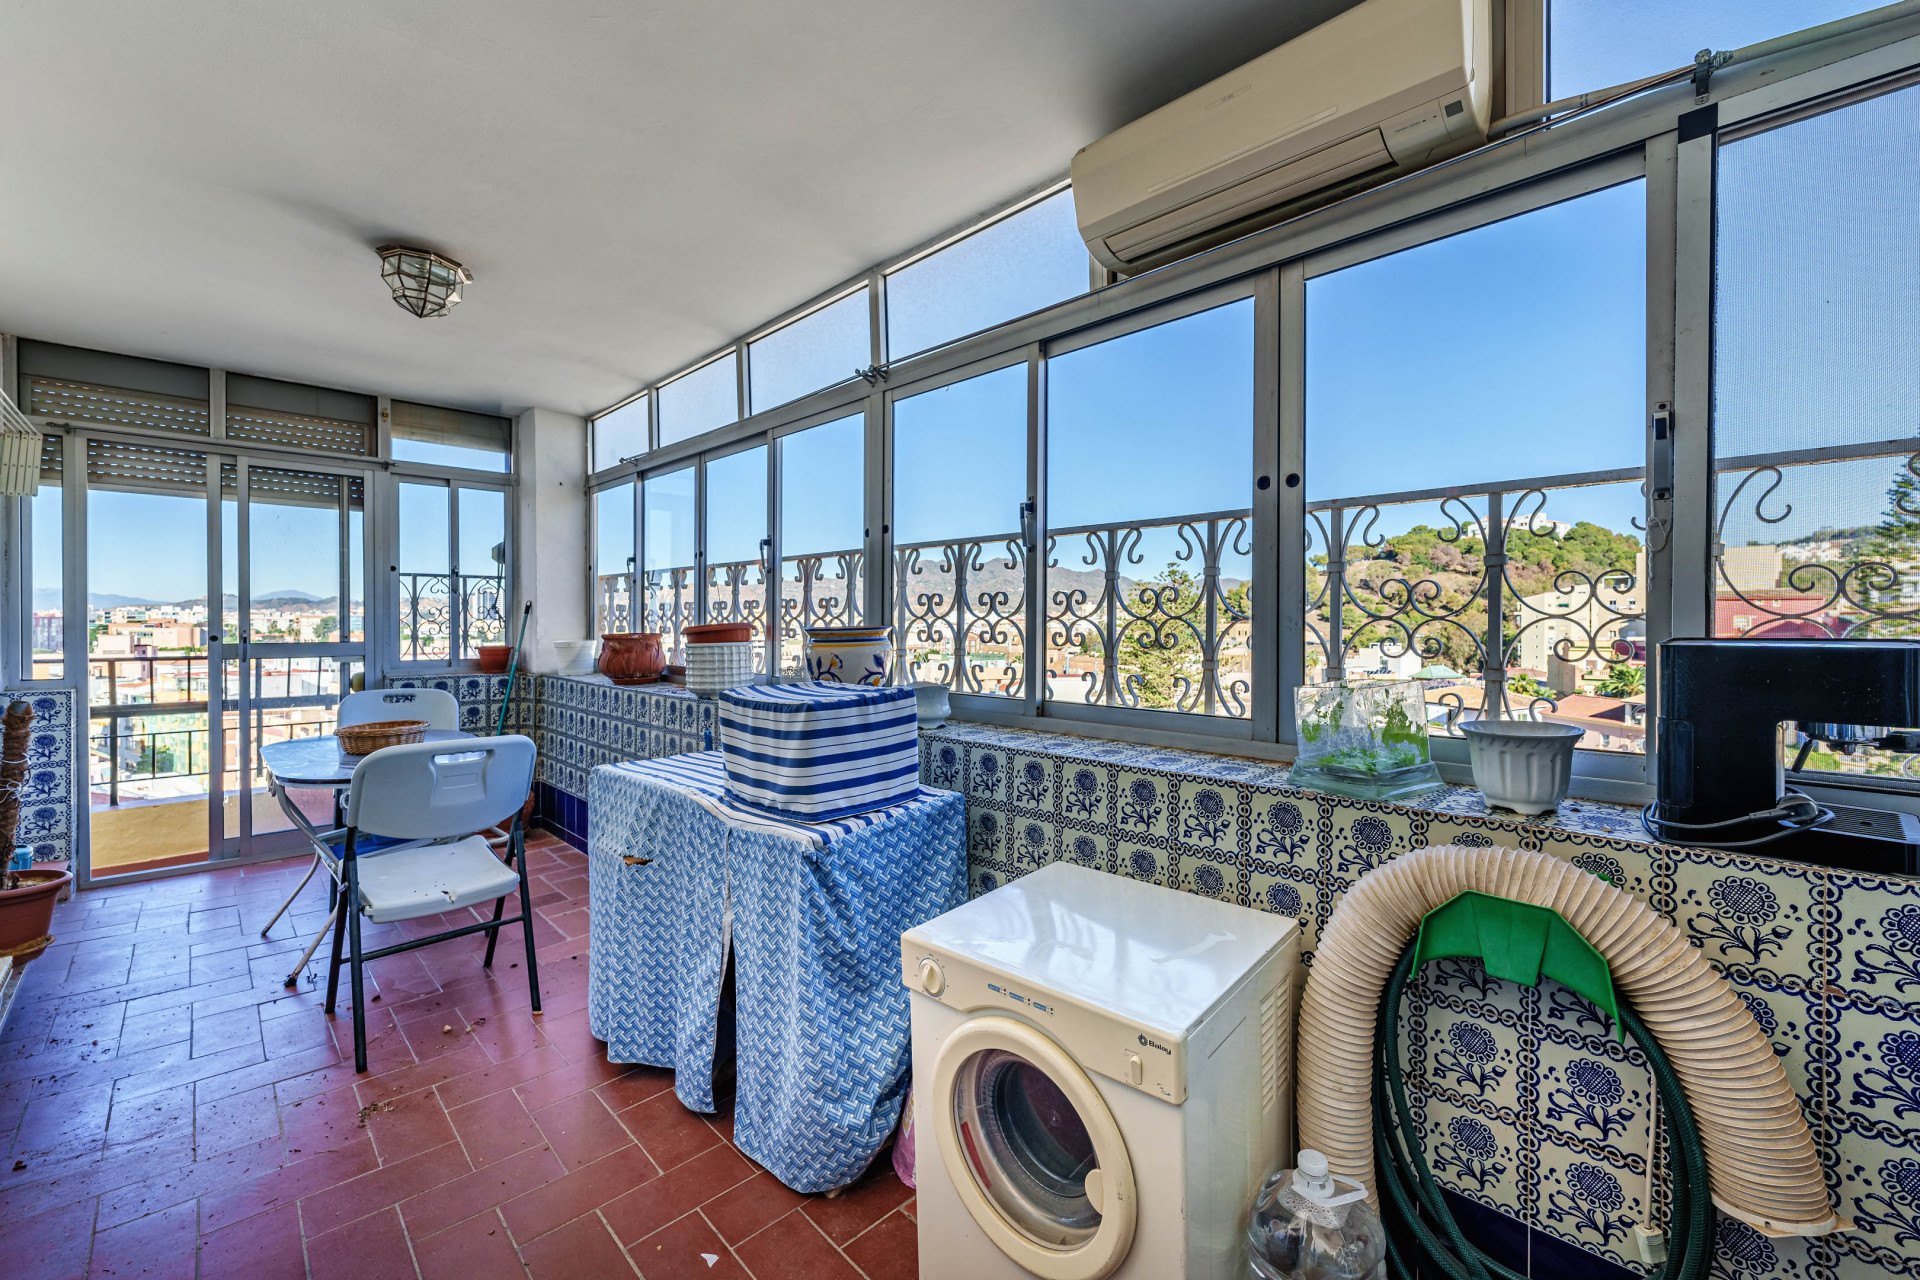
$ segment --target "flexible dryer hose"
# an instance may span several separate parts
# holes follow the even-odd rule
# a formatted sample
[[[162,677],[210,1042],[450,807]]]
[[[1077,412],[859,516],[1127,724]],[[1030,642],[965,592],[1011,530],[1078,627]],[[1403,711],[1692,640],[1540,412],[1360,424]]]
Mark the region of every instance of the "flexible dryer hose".
[[[1296,1070],[1299,1145],[1325,1152],[1335,1173],[1375,1188],[1375,1093],[1380,1058],[1375,1016],[1394,969],[1427,913],[1472,890],[1553,910],[1607,961],[1616,993],[1644,1025],[1640,1043],[1660,1050],[1692,1111],[1706,1159],[1713,1205],[1771,1235],[1820,1235],[1849,1226],[1832,1211],[1816,1147],[1779,1059],[1744,1003],[1673,923],[1630,894],[1548,853],[1500,847],[1441,846],[1413,851],[1370,870],[1349,889],[1321,932],[1301,1005]]]
[[[1379,1003],[1375,1032],[1377,1055],[1373,1106],[1375,1159],[1380,1181],[1378,1197],[1387,1231],[1389,1272],[1393,1280],[1440,1276],[1450,1280],[1527,1280],[1524,1276],[1485,1256],[1466,1240],[1443,1197],[1427,1163],[1408,1102],[1396,1029],[1403,994],[1414,968],[1417,941],[1406,948]],[[1686,1095],[1657,1041],[1627,1005],[1618,1009],[1623,1025],[1645,1053],[1660,1096],[1673,1167],[1667,1260],[1647,1280],[1706,1280],[1713,1256],[1706,1156]]]

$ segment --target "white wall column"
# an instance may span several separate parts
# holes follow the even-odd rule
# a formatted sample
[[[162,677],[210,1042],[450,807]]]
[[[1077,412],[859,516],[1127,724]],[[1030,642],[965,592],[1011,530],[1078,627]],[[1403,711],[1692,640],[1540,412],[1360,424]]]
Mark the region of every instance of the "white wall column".
[[[515,463],[519,481],[517,503],[517,593],[511,626],[517,630],[522,601],[532,598],[534,605],[523,662],[530,672],[553,672],[558,665],[554,642],[587,638],[590,634],[588,575],[587,421],[582,417],[540,408],[518,414],[515,432]]]

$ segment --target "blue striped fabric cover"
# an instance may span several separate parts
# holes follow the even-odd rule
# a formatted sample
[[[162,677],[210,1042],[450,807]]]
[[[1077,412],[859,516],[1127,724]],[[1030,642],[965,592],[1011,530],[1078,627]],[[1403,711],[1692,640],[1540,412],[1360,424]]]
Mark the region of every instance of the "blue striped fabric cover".
[[[825,681],[726,690],[718,695],[720,735],[729,799],[745,808],[816,822],[846,817],[912,797],[918,790],[917,702],[911,687],[848,686]]]

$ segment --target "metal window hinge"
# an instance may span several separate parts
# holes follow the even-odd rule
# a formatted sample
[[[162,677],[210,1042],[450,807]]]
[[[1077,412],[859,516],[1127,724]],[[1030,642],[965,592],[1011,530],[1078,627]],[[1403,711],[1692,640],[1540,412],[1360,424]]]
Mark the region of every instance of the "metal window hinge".
[[[870,386],[875,386],[887,380],[889,376],[887,368],[879,364],[874,364],[863,368],[857,368],[854,373]]]

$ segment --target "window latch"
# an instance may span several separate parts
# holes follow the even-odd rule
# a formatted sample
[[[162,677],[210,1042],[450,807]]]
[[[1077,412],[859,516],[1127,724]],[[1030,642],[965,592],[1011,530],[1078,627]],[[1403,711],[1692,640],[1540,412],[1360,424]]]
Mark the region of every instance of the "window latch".
[[[1673,495],[1674,470],[1673,416],[1669,405],[1660,403],[1651,417],[1652,442],[1649,499],[1658,502],[1670,501]]]
[[[1032,499],[1020,503],[1019,512],[1020,527],[1023,544],[1031,551],[1035,548],[1036,532],[1035,526],[1036,504]]]

